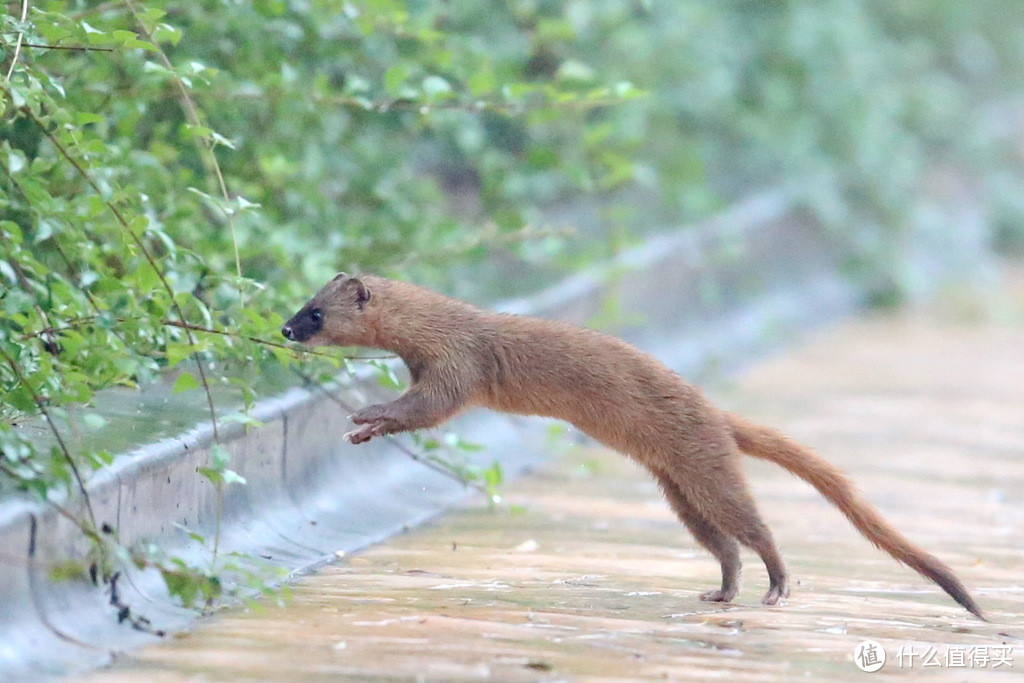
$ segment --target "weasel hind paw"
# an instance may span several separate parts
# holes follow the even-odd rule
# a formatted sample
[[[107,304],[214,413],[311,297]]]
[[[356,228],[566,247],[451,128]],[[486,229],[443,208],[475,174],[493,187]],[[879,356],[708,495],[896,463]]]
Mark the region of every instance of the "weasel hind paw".
[[[735,595],[735,591],[713,590],[702,594],[699,596],[700,600],[707,602],[731,602]]]
[[[789,597],[789,590],[787,586],[782,585],[780,586],[771,586],[763,598],[762,603],[766,605],[776,605],[780,599],[784,599]]]

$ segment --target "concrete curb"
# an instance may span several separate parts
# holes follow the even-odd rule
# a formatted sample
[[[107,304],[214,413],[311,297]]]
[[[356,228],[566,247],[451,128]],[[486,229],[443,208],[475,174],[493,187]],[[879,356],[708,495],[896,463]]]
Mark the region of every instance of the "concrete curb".
[[[587,324],[613,300],[620,310],[644,315],[613,331],[661,357],[681,373],[698,378],[711,365],[730,365],[782,342],[795,331],[852,311],[863,293],[837,276],[839,258],[813,223],[794,210],[784,195],[770,193],[750,198],[709,222],[656,238],[536,296],[508,303],[503,309]],[[235,424],[220,438],[248,485],[227,487],[223,508],[221,549],[262,556],[294,573],[373,543],[430,518],[467,493],[461,485],[413,461],[387,442],[375,441],[355,449],[340,438],[349,427],[337,405],[315,391],[293,389],[257,404],[252,414],[264,425],[246,430]],[[118,652],[154,639],[119,622],[108,593],[79,582],[52,583],[42,568],[68,557],[82,557],[89,547],[73,524],[50,509],[18,500],[0,504],[0,676],[6,680],[58,675],[102,664]],[[148,445],[119,457],[109,469],[91,478],[89,488],[97,520],[115,527],[126,544],[154,538],[178,554],[201,559],[207,551],[181,533],[176,524],[210,535],[216,515],[214,489],[195,470],[206,463],[212,442],[210,425],[201,425],[181,436]],[[480,412],[465,415],[452,429],[489,447],[478,459],[483,466],[497,459],[509,478],[543,459],[543,422]],[[119,583],[122,600],[161,629],[186,628],[196,613],[174,606],[156,572],[136,572]],[[355,406],[386,393],[367,380],[332,389]]]

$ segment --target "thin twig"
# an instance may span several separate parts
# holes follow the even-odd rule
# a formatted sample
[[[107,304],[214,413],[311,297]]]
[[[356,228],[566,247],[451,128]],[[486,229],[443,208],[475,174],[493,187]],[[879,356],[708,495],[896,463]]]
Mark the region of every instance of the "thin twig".
[[[56,50],[83,51],[108,52],[114,52],[113,48],[105,47],[98,47],[75,45],[70,45],[66,46],[62,45],[53,45],[29,43],[23,43],[24,47],[43,49]]]
[[[6,75],[6,80],[10,81],[12,75],[20,55],[24,37],[24,33],[19,31],[10,66]],[[29,5],[28,0],[22,0],[20,21],[25,22],[27,18],[28,8]]]
[[[286,350],[298,355],[308,355],[321,357],[333,360],[351,360],[355,361],[388,360],[397,357],[392,354],[366,356],[358,355],[338,355],[272,341],[257,337],[242,335],[231,331],[215,329],[176,320],[164,319],[161,324],[203,333],[230,337],[236,339],[248,341],[262,345]],[[23,341],[58,333],[64,330],[76,329],[95,322],[99,316],[85,316],[62,321],[62,326],[54,326],[23,334],[20,338]],[[125,318],[113,317],[113,321],[119,323],[127,322]]]
[[[220,335],[249,341],[263,345],[287,350],[295,353],[318,356],[331,359],[352,360],[387,360],[397,357],[393,355],[356,356],[341,356],[312,350],[250,336],[242,335],[224,330],[218,330],[180,321],[162,320],[163,324],[205,333]]]

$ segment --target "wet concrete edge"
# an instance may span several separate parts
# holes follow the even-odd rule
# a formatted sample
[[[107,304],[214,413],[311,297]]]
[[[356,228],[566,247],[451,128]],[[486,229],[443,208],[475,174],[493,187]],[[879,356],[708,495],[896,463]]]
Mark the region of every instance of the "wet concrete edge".
[[[711,367],[730,367],[785,343],[796,332],[848,314],[860,304],[864,293],[839,275],[840,254],[827,244],[820,228],[794,208],[783,194],[771,192],[751,197],[705,223],[654,238],[533,297],[506,303],[504,310],[586,323],[600,319],[609,306],[622,313],[611,331],[654,353],[682,374],[699,379]],[[247,430],[236,424],[222,430],[222,442],[232,455],[232,467],[248,480],[247,486],[228,486],[223,504],[221,551],[254,554],[295,574],[381,540],[433,517],[471,491],[415,462],[384,440],[353,448],[340,438],[349,427],[345,412],[319,390],[294,389],[258,403],[252,414],[264,424]],[[103,664],[119,652],[151,641],[155,637],[119,623],[108,593],[79,582],[50,582],[43,567],[67,557],[81,557],[88,547],[73,524],[47,507],[15,501],[0,506],[0,676],[8,680],[62,674]],[[89,489],[97,522],[111,524],[126,543],[155,538],[177,555],[202,560],[210,552],[186,536],[176,524],[210,535],[216,516],[215,491],[195,470],[206,463],[212,441],[212,428],[205,423],[184,434],[128,452],[90,480]],[[451,429],[488,448],[475,459],[483,466],[497,459],[510,479],[544,458],[545,422],[475,411],[461,418]],[[136,572],[119,582],[120,599],[164,630],[187,628],[197,615],[174,605],[155,572]],[[341,386],[327,387],[352,406],[387,396],[368,376]]]

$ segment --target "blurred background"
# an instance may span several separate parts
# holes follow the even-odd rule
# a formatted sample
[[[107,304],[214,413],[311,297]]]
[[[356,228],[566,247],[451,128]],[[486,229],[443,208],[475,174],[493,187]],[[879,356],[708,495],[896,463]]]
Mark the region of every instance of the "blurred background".
[[[231,385],[251,404],[254,384],[272,366],[306,365],[329,374],[344,360],[306,357],[270,343],[285,318],[339,269],[405,278],[483,303],[534,291],[667,230],[684,230],[762,192],[782,196],[834,249],[842,275],[863,290],[865,304],[888,305],[926,296],[954,281],[994,283],[1000,255],[1024,252],[1024,205],[1021,132],[1024,119],[1024,4],[1011,0],[792,1],[622,0],[366,0],[144,1],[7,0],[0,25],[0,346],[7,361],[0,364],[0,448],[12,458],[2,477],[41,494],[72,481],[65,460],[37,447],[13,426],[38,413],[41,397],[56,413],[91,400],[100,388],[145,384],[175,369],[175,391]],[[98,468],[111,456],[86,450],[83,458]],[[34,456],[46,460],[43,468],[22,466]]]
[[[121,229],[110,216],[88,207],[92,190],[62,162],[42,131],[18,109],[28,106],[53,129],[152,242],[178,291],[200,290],[207,305],[228,310],[239,288],[225,279],[242,275],[297,302],[337,270],[372,271],[411,278],[468,297],[529,290],[651,234],[706,218],[755,191],[782,187],[847,251],[850,277],[866,279],[880,302],[927,290],[942,269],[984,270],[991,250],[1019,250],[1024,240],[1020,163],[1021,96],[1024,79],[1024,7],[1015,1],[765,1],[522,0],[471,2],[372,0],[353,2],[262,0],[254,2],[37,2],[21,24],[18,1],[5,3],[3,69],[9,71],[17,32],[33,45],[85,45],[101,52],[23,47],[7,85],[2,127],[4,179],[3,218],[16,224],[25,248],[63,276],[58,247],[87,262],[100,287],[109,270],[130,272],[133,256],[101,242]],[[980,214],[974,233],[951,235],[941,199],[953,194]],[[105,249],[102,268],[85,252]],[[922,254],[943,262],[921,267]],[[499,270],[475,271],[485,261]]]

